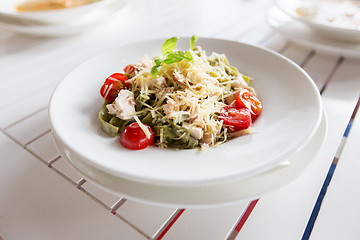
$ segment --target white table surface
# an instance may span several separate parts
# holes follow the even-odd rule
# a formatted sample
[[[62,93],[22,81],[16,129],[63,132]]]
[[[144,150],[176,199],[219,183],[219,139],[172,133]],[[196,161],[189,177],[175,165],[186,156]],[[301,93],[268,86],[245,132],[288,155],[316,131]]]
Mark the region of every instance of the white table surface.
[[[24,35],[0,28],[0,223],[0,239],[190,239],[302,239],[359,239],[360,193],[360,116],[356,113],[360,90],[360,60],[337,54],[327,54],[310,47],[304,47],[296,44],[274,30],[267,22],[267,12],[274,2],[266,0],[226,0],[222,1],[188,0],[128,0],[126,7],[107,22],[85,33],[66,37],[49,37]],[[139,203],[108,192],[89,182],[73,170],[60,156],[53,142],[47,116],[47,107],[50,96],[56,85],[64,75],[88,58],[109,48],[134,41],[175,36],[189,36],[194,34],[203,37],[213,37],[245,42],[269,48],[282,54],[300,65],[313,79],[321,93],[323,104],[328,120],[328,132],[323,146],[316,157],[297,179],[285,186],[262,195],[256,203],[244,202],[228,206],[196,209],[180,209]],[[331,165],[335,170],[326,192],[320,193]],[[347,126],[351,126],[348,136],[343,136]],[[318,213],[314,208],[316,204],[321,203]],[[238,221],[245,222],[241,230]]]

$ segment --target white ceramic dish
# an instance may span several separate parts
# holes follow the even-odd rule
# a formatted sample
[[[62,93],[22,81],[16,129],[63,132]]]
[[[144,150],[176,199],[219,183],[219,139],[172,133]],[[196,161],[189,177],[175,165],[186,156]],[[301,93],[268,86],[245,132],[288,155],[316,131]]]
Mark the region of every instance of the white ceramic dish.
[[[253,85],[259,94],[264,106],[262,114],[255,123],[253,133],[232,140],[215,148],[211,148],[201,151],[196,149],[190,150],[175,150],[152,147],[139,151],[126,150],[118,142],[118,138],[109,138],[100,130],[97,115],[102,103],[99,90],[105,78],[115,72],[121,71],[127,64],[136,62],[145,55],[152,56],[157,56],[161,54],[160,49],[164,39],[136,43],[116,48],[109,52],[95,57],[84,63],[67,75],[57,87],[52,96],[49,108],[50,123],[54,134],[63,142],[64,151],[70,159],[84,159],[86,163],[98,169],[121,178],[144,183],[168,186],[204,186],[253,176],[269,170],[286,160],[302,149],[314,135],[320,123],[322,112],[322,107],[319,92],[311,79],[299,66],[277,53],[257,47],[237,42],[221,40],[200,38],[197,44],[201,46],[208,52],[225,53],[232,65],[238,67],[240,71],[255,78]],[[179,40],[178,49],[188,49],[189,38]]]
[[[124,1],[122,0],[102,0],[97,2],[91,3],[81,6],[64,9],[55,10],[47,11],[25,12],[20,12],[16,10],[16,6],[21,3],[27,0],[0,0],[0,21],[7,22],[15,22],[19,25],[43,25],[63,23],[73,21],[81,18],[97,10],[108,6],[112,4],[116,1]]]
[[[196,187],[189,187],[163,186],[144,183],[128,180],[115,175],[110,174],[92,166],[82,159],[70,159],[64,150],[66,148],[56,136],[54,138],[63,158],[71,163],[71,165],[89,180],[117,194],[120,194],[129,199],[150,204],[154,204],[164,206],[194,208],[225,205],[255,199],[268,192],[290,183],[299,176],[315,157],[317,153],[322,147],[327,131],[327,120],[324,112],[320,126],[316,133],[303,149],[290,158],[284,163],[264,173],[247,178],[209,186]]]
[[[105,22],[110,20],[114,16],[125,6],[126,2],[125,0],[117,0],[109,2],[108,4],[82,15],[82,17],[74,21],[69,21],[60,23],[46,24],[41,24],[37,22],[31,21],[15,18],[2,18],[0,13],[0,27],[13,31],[27,34],[32,35],[55,36],[73,35],[84,32],[84,31],[93,29]]]
[[[291,17],[305,24],[317,33],[331,39],[360,42],[360,20],[357,20],[358,24],[350,24],[343,20],[344,24],[337,21],[333,21],[321,20],[324,19],[330,18],[326,15],[331,15],[331,19],[332,18],[336,19],[336,18],[340,19],[342,13],[347,11],[343,9],[336,13],[333,12],[337,9],[343,8],[341,4],[347,1],[323,1],[301,0],[277,0],[276,2],[278,7],[285,13]],[[299,8],[306,8],[308,13],[305,17],[300,15],[295,11]],[[327,11],[330,13],[321,13],[321,11]],[[353,1],[358,3],[360,10],[360,3],[357,1]],[[317,17],[318,15],[324,17]],[[339,6],[336,8],[337,4]],[[331,14],[332,10],[333,14]]]
[[[347,42],[330,39],[324,37],[320,35],[314,34],[314,32],[299,21],[295,20],[284,13],[276,7],[272,7],[269,12],[268,17],[268,21],[271,26],[279,32],[291,40],[301,45],[312,48],[317,49],[315,50],[329,54],[343,55],[347,57],[356,58],[360,58],[360,43],[354,42]]]

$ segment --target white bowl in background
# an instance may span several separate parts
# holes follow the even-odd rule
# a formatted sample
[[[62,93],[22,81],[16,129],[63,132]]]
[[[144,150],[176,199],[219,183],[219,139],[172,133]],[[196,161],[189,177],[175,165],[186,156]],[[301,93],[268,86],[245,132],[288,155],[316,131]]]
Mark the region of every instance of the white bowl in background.
[[[13,31],[17,32],[31,35],[52,36],[62,36],[78,34],[88,30],[94,29],[98,26],[105,22],[110,21],[123,9],[126,4],[126,0],[109,0],[106,5],[102,5],[102,7],[97,7],[78,18],[71,21],[62,22],[54,23],[43,23],[36,21],[19,18],[10,18],[7,16],[3,18],[0,13],[0,27]]]
[[[291,17],[305,24],[317,33],[318,33],[327,38],[345,41],[352,41],[356,42],[360,41],[360,2],[355,0],[351,1],[326,1],[302,0],[277,0],[276,5],[285,13]],[[343,13],[347,12],[346,8],[347,7],[341,4],[351,4],[350,2],[357,4],[354,8],[357,9],[357,19],[352,25],[350,21],[346,21]],[[327,21],[327,17],[334,17],[339,19],[343,19],[343,21]],[[300,9],[305,13],[301,16],[297,11]]]
[[[123,0],[103,0],[87,4],[80,6],[62,9],[54,10],[43,11],[25,12],[20,12],[16,10],[16,6],[27,0],[0,0],[0,22],[10,23],[18,25],[44,25],[64,23],[74,21],[80,19],[98,9],[106,7],[112,4],[117,1],[121,1],[126,2]]]

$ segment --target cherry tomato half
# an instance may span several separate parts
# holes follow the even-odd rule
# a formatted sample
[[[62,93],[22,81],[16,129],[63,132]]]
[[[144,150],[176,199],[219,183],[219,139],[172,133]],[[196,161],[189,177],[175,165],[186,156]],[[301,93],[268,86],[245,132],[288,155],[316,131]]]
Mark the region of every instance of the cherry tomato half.
[[[236,98],[236,106],[240,107],[240,108],[244,107],[250,110],[253,120],[255,119],[261,114],[262,110],[262,104],[261,102],[253,93],[246,89],[242,89],[238,94]]]
[[[109,102],[113,102],[116,98],[117,97],[120,90],[125,88],[129,88],[129,84],[125,81],[129,79],[123,74],[119,73],[114,73],[106,79],[100,90],[101,95],[105,100]]]
[[[133,77],[134,74],[133,74],[135,71],[136,70],[134,66],[132,65],[128,65],[123,69],[125,73],[126,74],[127,74],[132,77]]]
[[[144,124],[149,130],[150,134],[150,138],[147,138],[146,134],[144,132],[139,125],[139,124],[135,122],[127,126],[123,131],[120,138],[120,143],[126,148],[134,150],[138,150],[146,148],[148,146],[152,145],[154,142],[154,133],[150,126]]]
[[[239,108],[235,106],[225,106],[220,113],[220,117],[223,121],[223,124],[229,126],[229,130],[232,131],[238,131],[246,129],[250,127],[252,123],[252,120],[250,110],[246,108]]]

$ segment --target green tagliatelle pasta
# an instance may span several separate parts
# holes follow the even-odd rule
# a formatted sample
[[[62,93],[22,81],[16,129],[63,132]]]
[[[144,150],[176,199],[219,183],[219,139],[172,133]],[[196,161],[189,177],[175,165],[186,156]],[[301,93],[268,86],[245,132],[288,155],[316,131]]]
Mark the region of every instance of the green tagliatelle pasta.
[[[153,119],[150,112],[145,115],[141,115],[139,119],[144,123],[148,125],[153,127],[155,136],[162,139],[161,141],[169,147],[181,149],[189,149],[194,148],[198,146],[198,140],[190,136],[190,131],[178,125],[172,123],[166,124],[159,124],[153,123]],[[110,115],[106,107],[108,103],[105,101],[102,107],[99,112],[99,118],[103,131],[107,133],[109,136],[114,137],[120,132],[129,124],[134,121],[121,120],[120,118]],[[143,104],[139,104],[140,107]]]

